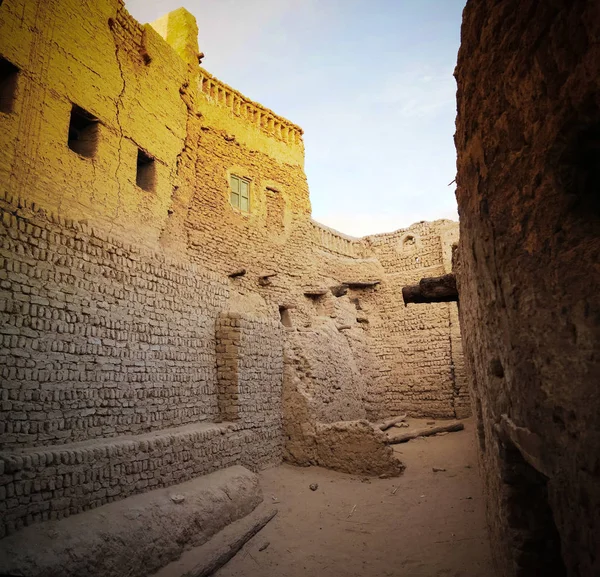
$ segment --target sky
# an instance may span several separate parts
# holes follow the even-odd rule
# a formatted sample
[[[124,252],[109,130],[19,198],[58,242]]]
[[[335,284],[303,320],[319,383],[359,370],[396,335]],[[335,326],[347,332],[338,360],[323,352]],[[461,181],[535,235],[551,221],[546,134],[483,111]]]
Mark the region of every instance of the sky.
[[[305,129],[306,168],[314,219],[349,235],[356,236],[396,230],[418,221],[445,218],[457,219],[454,181],[456,170],[456,157],[453,139],[456,111],[454,70],[459,43],[461,14],[466,0],[126,0],[126,7],[137,20],[147,23],[182,5],[197,17],[199,29],[199,48],[205,55],[202,66],[221,80]]]

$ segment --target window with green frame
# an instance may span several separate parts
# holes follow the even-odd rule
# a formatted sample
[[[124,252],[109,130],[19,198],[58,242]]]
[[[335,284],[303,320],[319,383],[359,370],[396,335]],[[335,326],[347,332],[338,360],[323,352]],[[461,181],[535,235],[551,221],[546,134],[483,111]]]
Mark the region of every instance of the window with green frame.
[[[230,197],[230,201],[233,207],[237,208],[245,212],[249,212],[249,199],[250,181],[235,175],[230,175],[230,182],[231,190]]]

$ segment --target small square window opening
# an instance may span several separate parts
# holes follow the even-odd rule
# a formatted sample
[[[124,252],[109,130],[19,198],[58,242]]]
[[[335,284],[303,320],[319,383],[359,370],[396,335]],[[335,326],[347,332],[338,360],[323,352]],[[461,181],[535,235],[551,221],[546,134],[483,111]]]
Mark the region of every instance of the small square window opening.
[[[99,120],[93,115],[77,105],[73,104],[71,111],[68,138],[68,147],[75,152],[80,155],[87,158],[91,158],[95,156],[97,148],[99,131],[98,132]]]
[[[146,191],[152,192],[155,188],[156,175],[155,172],[155,159],[150,156],[142,150],[138,148],[136,182],[137,186]]]
[[[232,206],[239,209],[244,212],[249,212],[249,205],[250,207],[249,199],[250,181],[232,174],[230,180],[231,191],[230,194],[230,201]]]
[[[13,112],[17,86],[17,81],[19,72],[19,68],[18,68],[6,59],[0,57],[0,112],[7,113]]]

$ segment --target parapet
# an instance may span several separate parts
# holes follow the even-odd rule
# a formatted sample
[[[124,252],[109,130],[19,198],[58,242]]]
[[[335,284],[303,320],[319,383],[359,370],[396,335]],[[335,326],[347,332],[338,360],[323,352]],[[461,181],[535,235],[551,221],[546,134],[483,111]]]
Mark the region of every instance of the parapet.
[[[219,80],[206,70],[198,66],[202,57],[198,43],[198,28],[195,17],[184,8],[178,8],[150,24],[188,65],[194,83],[197,77],[197,92],[199,96],[199,111],[208,123],[247,144],[289,163],[303,164],[304,150],[302,138],[303,129],[258,103],[251,100],[238,91]],[[286,146],[272,146],[272,138]],[[270,137],[268,141],[260,140],[262,136]],[[206,109],[207,103],[211,108]]]
[[[311,223],[317,240],[317,245],[328,252],[331,252],[345,257],[357,259],[368,258],[368,254],[365,243],[361,239],[349,236],[324,225],[312,219]]]
[[[251,100],[238,91],[227,85],[201,67],[198,83],[198,88],[201,95],[210,102],[222,107],[229,108],[234,115],[259,128],[262,132],[279,140],[291,146],[301,146],[303,129],[258,103]]]

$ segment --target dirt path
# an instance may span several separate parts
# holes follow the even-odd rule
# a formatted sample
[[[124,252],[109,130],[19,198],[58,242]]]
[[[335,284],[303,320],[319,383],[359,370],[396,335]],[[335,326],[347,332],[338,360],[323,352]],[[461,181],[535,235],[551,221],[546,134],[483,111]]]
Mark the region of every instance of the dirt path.
[[[337,473],[316,467],[300,468],[285,465],[262,472],[262,481],[266,501],[278,501],[279,515],[227,565],[216,574],[221,577],[493,577],[489,543],[485,524],[481,485],[478,477],[473,422],[467,421],[465,431],[411,441],[395,448],[407,467],[403,476],[393,479],[372,479],[366,482],[359,477]],[[411,420],[411,426],[419,426],[426,421]],[[311,483],[319,484],[316,492],[309,489]],[[447,469],[433,473],[432,467]],[[259,551],[268,542],[268,548]]]

